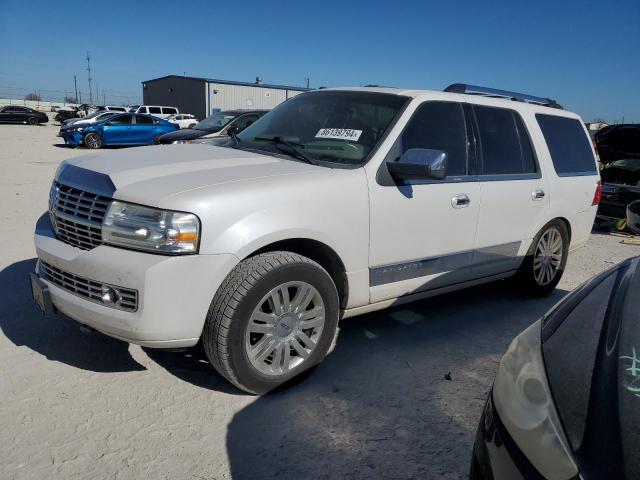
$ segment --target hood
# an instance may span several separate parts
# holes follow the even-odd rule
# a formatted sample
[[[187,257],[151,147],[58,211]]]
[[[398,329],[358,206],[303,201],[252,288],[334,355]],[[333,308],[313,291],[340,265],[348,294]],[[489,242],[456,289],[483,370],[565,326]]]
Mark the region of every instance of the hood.
[[[186,145],[162,145],[109,151],[66,160],[60,167],[56,175],[58,181],[107,196],[138,203],[159,206],[161,201],[171,196],[195,189],[236,182],[246,182],[260,178],[296,174],[321,172],[324,168],[282,158],[235,149],[201,144]]]
[[[603,128],[594,134],[594,139],[596,143],[601,164],[607,164],[617,160],[628,159],[632,159],[640,162],[640,124],[621,124],[619,125],[611,125]]]
[[[549,382],[558,412],[575,456],[583,478],[637,478],[640,466],[640,353],[640,257],[626,261],[596,277],[576,290],[562,302],[545,318],[542,333],[542,349]]]
[[[193,140],[207,134],[208,132],[200,130],[192,129],[183,129],[164,134],[159,137],[159,142],[165,144],[171,143],[175,141]]]

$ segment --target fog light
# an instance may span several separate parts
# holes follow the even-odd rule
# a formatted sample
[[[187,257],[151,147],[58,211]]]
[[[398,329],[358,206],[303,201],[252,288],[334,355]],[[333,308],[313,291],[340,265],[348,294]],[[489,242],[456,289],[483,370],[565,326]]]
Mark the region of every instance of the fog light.
[[[119,300],[118,292],[114,289],[110,287],[102,287],[101,293],[102,293],[101,300],[102,298],[102,302],[109,305],[114,304]]]

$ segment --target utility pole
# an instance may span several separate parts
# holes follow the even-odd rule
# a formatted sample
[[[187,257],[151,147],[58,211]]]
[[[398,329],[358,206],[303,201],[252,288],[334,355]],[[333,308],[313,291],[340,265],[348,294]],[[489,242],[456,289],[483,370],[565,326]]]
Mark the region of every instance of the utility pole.
[[[90,61],[90,57],[88,51],[86,56],[87,64],[88,79],[89,89],[89,104],[93,104],[92,83],[91,72]]]
[[[74,75],[74,80],[75,98],[75,102],[77,105],[78,101],[78,97],[77,82],[77,78],[75,74]]]
[[[103,104],[106,105],[106,96],[104,88],[103,91]]]
[[[97,81],[95,81],[95,88],[96,100],[96,104],[99,103],[99,98],[100,94],[99,85]]]
[[[309,89],[310,83],[310,78],[308,77],[306,77],[306,88]]]

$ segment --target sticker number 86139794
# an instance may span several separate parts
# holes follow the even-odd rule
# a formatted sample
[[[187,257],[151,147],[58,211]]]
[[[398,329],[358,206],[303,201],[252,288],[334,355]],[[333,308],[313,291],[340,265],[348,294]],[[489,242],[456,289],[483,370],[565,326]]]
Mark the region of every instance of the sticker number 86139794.
[[[324,128],[319,130],[315,137],[316,138],[339,139],[347,140],[357,142],[360,137],[362,133],[362,130],[347,129],[333,128]]]

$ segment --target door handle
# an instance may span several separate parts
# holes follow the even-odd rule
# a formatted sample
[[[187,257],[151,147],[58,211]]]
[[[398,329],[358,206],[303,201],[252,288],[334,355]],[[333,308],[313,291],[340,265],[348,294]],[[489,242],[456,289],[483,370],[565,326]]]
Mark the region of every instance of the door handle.
[[[545,196],[545,192],[541,189],[537,189],[532,192],[532,200],[535,201],[542,200]]]
[[[451,199],[451,203],[452,207],[458,209],[467,207],[471,202],[470,199],[467,194],[458,194]]]

